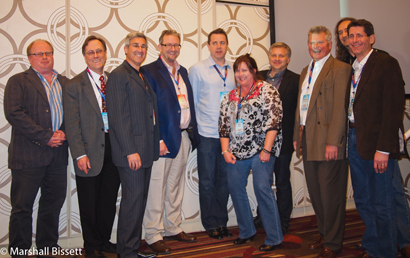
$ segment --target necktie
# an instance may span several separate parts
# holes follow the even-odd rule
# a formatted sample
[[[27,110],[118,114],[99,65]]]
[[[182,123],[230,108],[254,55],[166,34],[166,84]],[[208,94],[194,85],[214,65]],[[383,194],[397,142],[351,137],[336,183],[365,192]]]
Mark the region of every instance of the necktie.
[[[106,91],[106,87],[105,80],[103,75],[101,75],[99,79],[101,83],[100,85],[101,89],[102,92],[105,97]],[[106,107],[105,98],[102,98],[102,112],[106,112]]]

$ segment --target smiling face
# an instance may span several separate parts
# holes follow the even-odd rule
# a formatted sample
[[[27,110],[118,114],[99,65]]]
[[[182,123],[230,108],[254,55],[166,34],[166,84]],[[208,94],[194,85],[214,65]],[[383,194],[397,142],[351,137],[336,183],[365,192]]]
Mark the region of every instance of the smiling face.
[[[99,40],[90,40],[85,48],[85,50],[84,59],[89,69],[100,75],[103,73],[104,66],[106,62],[107,58],[107,55],[103,45]]]
[[[346,46],[344,47],[349,48],[349,43],[347,27],[351,22],[350,20],[346,20],[346,21],[341,22],[338,27],[338,35],[339,39],[343,46]]]
[[[254,76],[249,69],[245,62],[241,62],[235,71],[235,78],[237,82],[238,84],[239,82],[240,87],[244,87],[246,88],[251,87],[254,82],[255,81]],[[256,70],[254,70],[254,73],[256,73]]]
[[[146,39],[139,37],[135,37],[130,40],[130,42],[129,46],[125,46],[124,49],[126,56],[126,61],[133,67],[138,70],[145,59],[147,51]]]
[[[211,56],[215,62],[223,62],[225,61],[225,57],[228,47],[227,39],[226,38],[224,34],[212,34],[210,40],[210,42],[207,46]]]
[[[288,65],[290,61],[290,59],[288,56],[286,48],[282,47],[276,47],[271,49],[269,58],[269,62],[272,70],[275,74],[280,72],[287,68]]]
[[[44,74],[52,72],[54,61],[53,55],[47,57],[44,53],[41,57],[37,57],[33,55],[29,55],[28,58],[30,63],[33,68],[41,74]],[[36,53],[40,53],[51,52],[53,51],[49,44],[43,41],[36,41],[32,46],[30,50],[30,54]]]
[[[173,35],[164,35],[162,42],[162,46],[160,43],[158,46],[160,53],[162,58],[167,64],[172,66],[179,55],[180,53],[180,46],[179,48],[180,41],[178,37]],[[163,46],[165,45],[171,45],[171,47]]]
[[[365,57],[372,48],[372,44],[374,44],[375,40],[375,35],[373,34],[369,36],[367,36],[366,32],[365,34],[364,27],[350,27],[349,32],[349,45],[352,51],[355,55],[357,58],[359,62]]]
[[[309,35],[308,45],[309,47],[309,53],[312,58],[316,61],[320,60],[329,54],[331,50],[332,42],[328,42],[326,39],[326,33],[322,32],[320,33],[314,33]]]

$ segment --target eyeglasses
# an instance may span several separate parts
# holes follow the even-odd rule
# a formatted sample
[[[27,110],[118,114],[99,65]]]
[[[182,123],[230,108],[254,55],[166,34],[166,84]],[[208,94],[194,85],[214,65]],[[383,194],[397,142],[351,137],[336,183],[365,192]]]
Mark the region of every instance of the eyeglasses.
[[[104,51],[105,53],[105,50],[97,49],[98,50],[93,51],[95,50],[91,50],[85,53],[86,55],[90,56],[94,56],[95,54],[99,55],[103,53]]]
[[[163,46],[167,48],[168,49],[172,49],[173,46],[176,50],[177,49],[181,48],[181,45],[179,44],[174,44],[174,45],[169,43],[167,44],[160,44]]]
[[[40,52],[36,53],[33,53],[28,55],[33,55],[38,58],[41,57],[43,57],[45,55],[48,57],[53,56],[53,52]]]

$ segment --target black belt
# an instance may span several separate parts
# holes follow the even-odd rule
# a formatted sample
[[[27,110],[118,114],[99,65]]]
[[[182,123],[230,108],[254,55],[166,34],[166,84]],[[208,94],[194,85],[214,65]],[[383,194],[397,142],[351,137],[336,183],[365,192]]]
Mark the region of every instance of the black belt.
[[[190,133],[192,132],[192,128],[187,128],[185,129],[181,129],[181,133],[185,131],[188,131],[186,132]]]
[[[349,128],[355,128],[355,123],[353,123],[349,121]]]

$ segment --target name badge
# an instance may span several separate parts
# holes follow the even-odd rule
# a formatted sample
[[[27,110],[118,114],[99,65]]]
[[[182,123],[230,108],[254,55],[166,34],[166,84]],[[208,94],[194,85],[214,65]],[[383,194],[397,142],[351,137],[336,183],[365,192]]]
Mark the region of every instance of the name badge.
[[[102,112],[102,114],[101,112],[104,126],[104,131],[107,132],[108,132],[109,129],[108,120],[107,112]]]
[[[301,108],[302,111],[307,111],[308,109],[310,94],[307,94],[303,95],[303,96]]]
[[[220,91],[220,102],[221,104],[223,100],[225,95],[226,95],[230,92],[226,91],[222,91],[221,93]]]
[[[187,109],[189,108],[189,104],[187,100],[185,95],[184,94],[181,94],[177,95],[178,99],[181,109]]]
[[[243,119],[236,119],[235,122],[235,127],[236,135],[244,135],[244,124]]]

